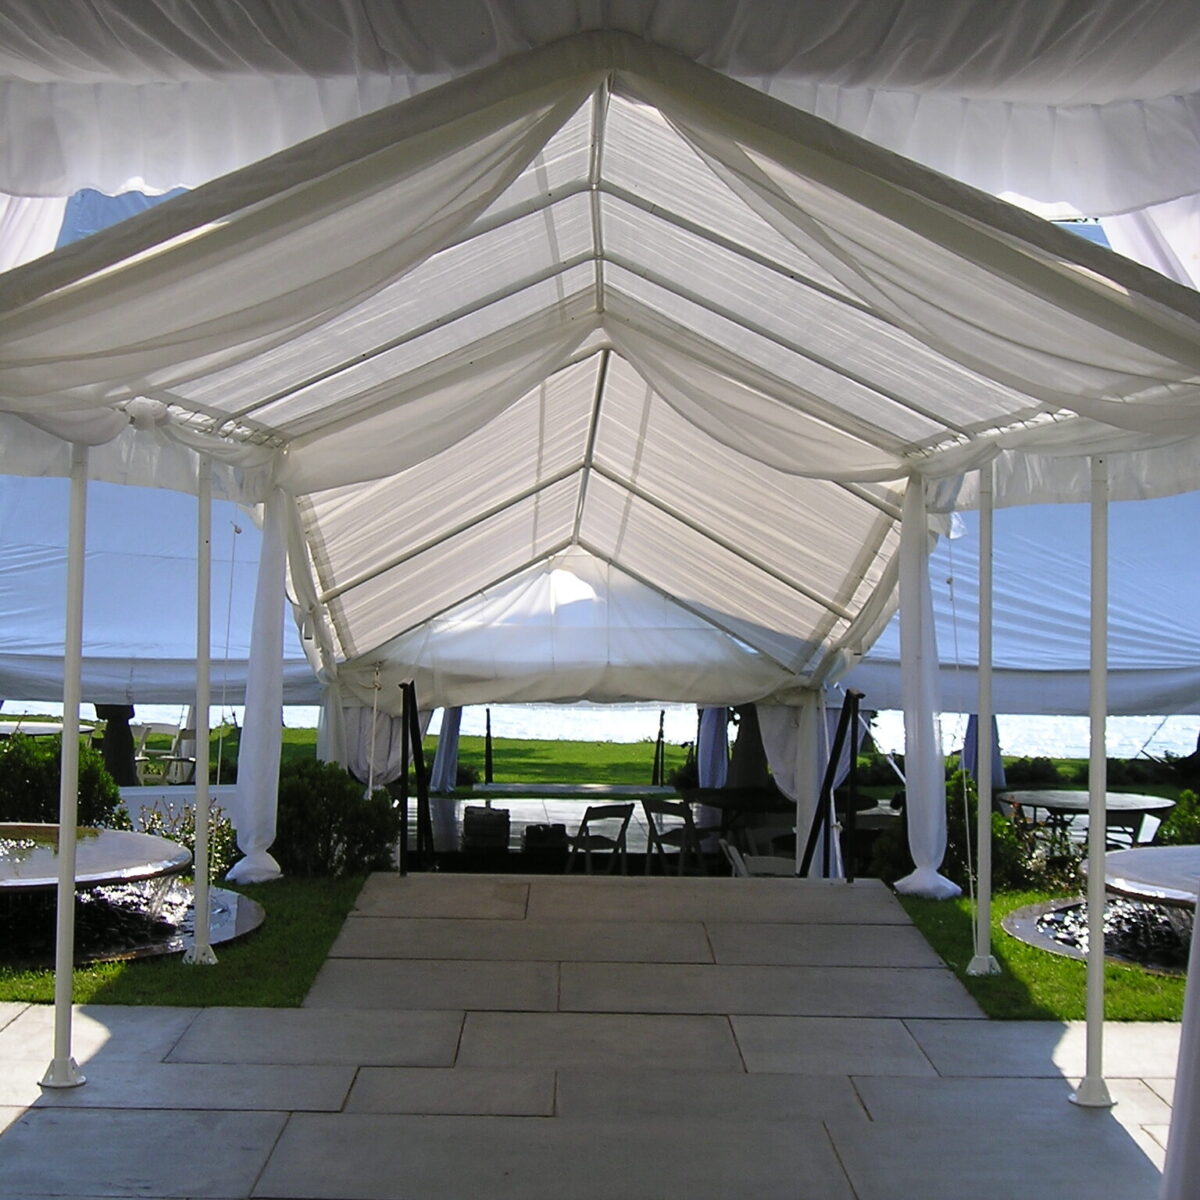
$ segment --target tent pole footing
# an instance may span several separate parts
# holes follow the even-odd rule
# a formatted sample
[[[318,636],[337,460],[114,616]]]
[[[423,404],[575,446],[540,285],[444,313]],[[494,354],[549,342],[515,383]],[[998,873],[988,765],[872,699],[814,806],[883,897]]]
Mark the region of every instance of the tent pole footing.
[[[1070,1102],[1082,1107],[1109,1108],[1113,1107],[1116,1103],[1112,1098],[1103,1077],[1088,1076],[1083,1079],[1076,1090],[1069,1097]]]
[[[206,966],[217,965],[218,959],[210,944],[202,946],[192,946],[185,950],[182,956],[182,962],[186,965],[201,965]]]
[[[86,1077],[80,1070],[74,1057],[63,1059],[53,1058],[40,1084],[44,1088],[71,1088],[79,1086],[86,1082]]]
[[[966,974],[970,976],[984,976],[997,975],[1001,973],[1001,968],[996,958],[992,955],[975,955],[966,968]]]

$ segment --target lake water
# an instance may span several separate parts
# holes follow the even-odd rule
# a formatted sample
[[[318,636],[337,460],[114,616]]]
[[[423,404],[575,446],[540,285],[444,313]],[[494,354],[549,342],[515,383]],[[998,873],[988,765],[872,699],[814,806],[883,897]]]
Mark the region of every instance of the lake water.
[[[693,706],[676,704],[597,705],[580,704],[502,705],[491,707],[493,736],[510,738],[625,742],[654,741],[662,711],[665,739],[672,744],[694,741],[696,733],[696,711]],[[1084,717],[1040,716],[999,716],[998,720],[1002,752],[1014,756],[1088,757],[1088,718]],[[1200,716],[1140,717],[1110,717],[1107,730],[1107,756],[1127,758],[1143,753],[1185,755],[1197,749]],[[886,710],[877,715],[874,726],[877,742],[887,751],[903,750],[902,714]],[[137,720],[180,723],[185,711],[178,706],[138,705]],[[942,719],[944,745],[948,751],[961,745],[966,717],[947,713]],[[316,727],[319,711],[313,707],[285,708],[284,723],[291,727]],[[464,709],[462,734],[483,735],[487,710],[480,706]],[[59,716],[61,705],[6,702],[2,711],[6,717],[27,711]],[[436,733],[441,723],[437,712],[429,731]],[[232,715],[240,725],[243,711],[233,708]],[[213,710],[214,725],[220,721],[220,712]],[[90,704],[83,708],[85,718],[91,715]]]

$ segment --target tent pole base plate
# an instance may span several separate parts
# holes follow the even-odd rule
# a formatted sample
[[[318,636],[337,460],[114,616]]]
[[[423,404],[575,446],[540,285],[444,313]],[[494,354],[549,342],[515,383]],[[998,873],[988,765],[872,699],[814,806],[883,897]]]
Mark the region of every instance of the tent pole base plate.
[[[997,975],[1001,973],[1001,969],[995,956],[989,955],[975,955],[966,968],[966,974],[970,976],[984,976]]]
[[[1082,1107],[1109,1108],[1114,1106],[1116,1102],[1112,1098],[1103,1077],[1089,1077],[1082,1080],[1075,1092],[1070,1094],[1069,1099],[1072,1103]]]
[[[86,1082],[86,1078],[80,1070],[74,1058],[56,1059],[52,1060],[39,1084],[44,1088],[71,1088],[79,1086]]]

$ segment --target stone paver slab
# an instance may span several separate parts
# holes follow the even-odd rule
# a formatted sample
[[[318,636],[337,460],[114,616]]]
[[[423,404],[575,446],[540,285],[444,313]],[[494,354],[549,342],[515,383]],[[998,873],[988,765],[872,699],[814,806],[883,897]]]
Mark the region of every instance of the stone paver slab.
[[[448,1066],[453,1062],[463,1015],[459,1012],[390,1012],[382,1010],[263,1009],[215,1008],[203,1011],[169,1057],[175,1062]]]
[[[135,1110],[35,1109],[22,1115],[5,1133],[0,1144],[0,1197],[60,1196],[75,1199],[83,1196],[176,1198],[220,1198],[248,1196],[285,1122],[284,1114],[241,1112],[168,1112]]]
[[[940,1074],[975,1076],[1066,1076],[1078,1079],[1086,1069],[1086,1025],[1082,1022],[987,1021],[982,1023],[930,1020],[912,1020],[905,1022]],[[1180,1025],[1166,1022],[1107,1022],[1104,1031],[1103,1071],[1105,1078],[1172,1077],[1177,1062]]]
[[[558,1073],[557,1112],[564,1117],[641,1117],[656,1121],[661,1117],[691,1117],[722,1119],[732,1122],[827,1120],[835,1117],[866,1120],[866,1113],[849,1079],[826,1076],[663,1070],[631,1070],[627,1071],[566,1069]]]
[[[324,964],[305,1000],[305,1008],[470,1009],[543,1011],[557,1008],[558,966],[549,962],[442,961],[361,959],[330,959]]]
[[[348,1200],[427,1200],[431,1197],[486,1197],[491,1200],[662,1200],[666,1195],[698,1200],[727,1200],[741,1196],[771,1200],[852,1200],[845,1178],[819,1123],[740,1125],[719,1121],[664,1119],[651,1125],[639,1120],[585,1120],[490,1117],[414,1117],[348,1114],[338,1117],[298,1116],[291,1121],[254,1192],[255,1198],[344,1198]]]
[[[734,1016],[731,1020],[747,1071],[817,1075],[861,1075],[934,1076],[934,1070],[901,1021],[865,1018]]]
[[[1094,1200],[1098,1197],[1145,1200],[1158,1194],[1159,1171],[1127,1132],[1105,1110],[1078,1110],[1072,1115],[1064,1110],[1076,1107],[1064,1103],[1061,1123],[1011,1114],[1006,1120],[975,1128],[973,1112],[961,1112],[952,1126],[928,1118],[916,1103],[905,1120],[858,1123],[831,1122],[827,1125],[859,1200],[1002,1200],[1033,1196],[1056,1200]]]
[[[1072,1085],[1063,1078],[961,1078],[906,1079],[857,1077],[854,1084],[872,1120],[899,1122],[911,1119],[915,1110],[931,1121],[954,1121],[969,1111],[972,1122],[990,1126],[1016,1115],[1023,1119],[1039,1119],[1062,1128],[1066,1137],[1073,1128],[1091,1129],[1092,1113],[1069,1102]],[[1170,1111],[1163,1101],[1139,1080],[1115,1080],[1109,1090],[1119,1106],[1111,1111],[1123,1126],[1169,1122]]]
[[[949,970],[892,968],[580,963],[562,964],[561,1008],[568,1011],[609,1011],[733,1013],[897,1017],[926,1016],[981,1018],[984,1014]]]
[[[716,963],[753,964],[938,968],[945,965],[916,928],[892,925],[787,924],[708,922],[706,926]]]
[[[494,876],[439,874],[418,874],[403,876],[392,873],[378,873],[369,876],[355,904],[355,914],[374,916],[411,917],[472,918],[491,920],[523,920],[526,914],[528,884]]]
[[[0,1030],[2,1030],[30,1006],[20,1002],[0,1002]]]
[[[1174,1103],[1175,1082],[1174,1078],[1147,1078],[1143,1081],[1170,1106]]]
[[[548,1068],[587,1067],[742,1071],[742,1063],[727,1019],[716,1016],[548,1013],[468,1013],[457,1063],[464,1066],[518,1066]]]
[[[249,1068],[240,1065],[199,1063],[162,1063],[148,1064],[97,1060],[85,1068],[87,1083],[78,1088],[36,1090],[39,1094],[30,1102],[39,1107],[70,1108],[256,1110],[267,1111],[340,1111],[354,1081],[354,1066],[256,1064]]]
[[[162,1061],[202,1010],[193,1008],[93,1005],[74,1008],[71,1044],[73,1057],[81,1064],[93,1058]],[[0,1061],[10,1058],[37,1059],[44,1056],[47,1065],[53,1055],[55,1010],[53,1005],[30,1005],[0,1031]]]
[[[360,1069],[344,1111],[425,1115],[477,1115],[552,1116],[555,1104],[555,1078],[552,1070],[470,1068],[379,1068]]]
[[[597,876],[573,878],[545,877],[530,884],[529,918],[556,918],[619,921],[628,920],[841,923],[910,924],[909,919],[890,891],[874,880],[849,884],[817,880],[775,879],[617,877]]]
[[[347,920],[330,953],[332,957],[501,960],[505,961],[712,962],[712,956],[703,926],[696,922],[685,924],[645,920],[620,923],[610,921],[552,920],[500,921],[400,919],[353,917]]]

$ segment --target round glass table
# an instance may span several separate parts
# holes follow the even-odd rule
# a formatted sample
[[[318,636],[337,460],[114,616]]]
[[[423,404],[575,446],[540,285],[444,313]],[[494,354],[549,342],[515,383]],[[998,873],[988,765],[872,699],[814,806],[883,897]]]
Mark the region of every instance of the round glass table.
[[[133,882],[177,874],[186,870],[192,862],[190,852],[175,842],[154,835],[102,828],[79,827],[77,840],[75,882],[85,887]],[[0,823],[0,893],[55,888],[58,876],[59,825],[54,824]]]

